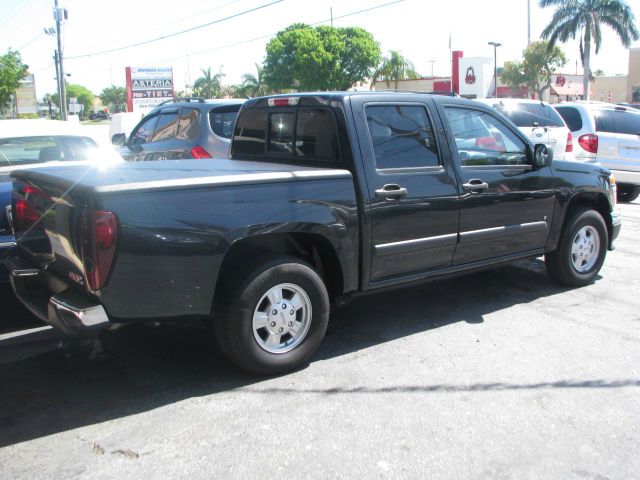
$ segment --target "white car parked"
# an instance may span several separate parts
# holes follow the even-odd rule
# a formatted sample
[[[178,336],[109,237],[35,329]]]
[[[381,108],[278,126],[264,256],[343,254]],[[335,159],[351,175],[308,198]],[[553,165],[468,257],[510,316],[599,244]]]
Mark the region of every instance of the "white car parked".
[[[76,123],[50,120],[0,120],[0,284],[8,279],[4,264],[4,260],[9,252],[16,244],[10,224],[10,208],[12,191],[11,172],[20,169],[47,167],[67,164],[108,165],[124,161],[111,146],[99,146],[100,140],[93,139],[96,128],[83,126]]]
[[[598,102],[574,102],[555,105],[556,110],[562,116],[575,137],[574,153],[576,160],[598,162],[612,171],[617,183],[618,200],[627,202],[635,200],[640,194],[640,111],[622,106]]]
[[[111,146],[106,146],[106,142],[101,143],[95,137],[95,133],[93,127],[84,126],[71,122],[37,119],[33,120],[22,119],[18,120],[0,120],[0,178],[18,168],[30,168],[63,164],[67,162],[108,163],[113,162],[122,162],[123,160]]]
[[[562,118],[549,103],[536,100],[504,98],[490,98],[477,100],[491,106],[509,118],[531,141],[534,145],[543,143],[554,151],[554,159],[562,159],[573,160],[572,148],[573,150],[572,134]]]

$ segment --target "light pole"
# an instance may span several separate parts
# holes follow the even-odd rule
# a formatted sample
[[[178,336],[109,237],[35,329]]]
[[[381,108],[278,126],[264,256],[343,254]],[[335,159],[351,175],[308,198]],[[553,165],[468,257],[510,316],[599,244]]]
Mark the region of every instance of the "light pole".
[[[494,48],[494,98],[498,98],[498,91],[497,66],[497,48],[501,46],[502,46],[502,44],[498,42],[488,42],[488,45],[492,45]]]
[[[434,75],[434,66],[435,60],[429,60],[429,62],[431,65],[431,77],[435,76]]]

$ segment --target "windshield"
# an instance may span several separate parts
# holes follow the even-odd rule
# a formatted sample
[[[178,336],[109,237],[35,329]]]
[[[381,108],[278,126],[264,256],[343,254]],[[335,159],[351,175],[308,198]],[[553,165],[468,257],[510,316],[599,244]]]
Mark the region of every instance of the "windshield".
[[[0,139],[0,167],[14,167],[58,161],[76,161],[101,159],[112,161],[120,159],[116,152],[107,148],[100,148],[92,138],[80,136],[44,136],[33,136],[15,137]]]
[[[496,104],[495,108],[505,115],[519,127],[564,127],[565,125],[562,119],[554,109],[548,105],[540,103],[534,103],[522,102],[524,103],[505,104]]]

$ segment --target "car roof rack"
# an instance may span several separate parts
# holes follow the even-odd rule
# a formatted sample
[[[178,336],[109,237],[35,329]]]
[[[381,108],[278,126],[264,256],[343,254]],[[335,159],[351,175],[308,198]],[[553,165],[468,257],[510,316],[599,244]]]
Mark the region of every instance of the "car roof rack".
[[[167,100],[157,105],[158,106],[164,105],[169,103],[186,102],[192,102],[205,103],[206,101],[204,98],[200,97],[179,97],[181,98],[176,98]]]

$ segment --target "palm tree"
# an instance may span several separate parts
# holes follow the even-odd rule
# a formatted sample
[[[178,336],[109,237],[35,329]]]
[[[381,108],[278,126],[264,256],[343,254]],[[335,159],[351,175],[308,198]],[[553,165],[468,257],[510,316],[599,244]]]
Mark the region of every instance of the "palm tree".
[[[203,75],[195,81],[193,86],[194,94],[206,98],[215,98],[219,96],[221,92],[221,80],[222,74],[220,73],[212,75],[211,72],[211,67],[201,70]]]
[[[636,27],[634,15],[628,4],[623,0],[540,0],[539,5],[544,8],[551,6],[557,7],[550,23],[542,32],[542,37],[549,40],[549,48],[553,48],[556,41],[565,42],[580,35],[580,50],[584,72],[583,77],[584,98],[588,100],[589,96],[590,76],[590,58],[592,41],[595,45],[595,54],[599,52],[602,40],[601,28],[603,24],[614,30],[625,47],[629,47],[631,42],[640,38],[640,33]]]
[[[401,80],[418,78],[419,76],[416,71],[414,64],[407,59],[397,51],[391,50],[389,56],[383,58],[381,64],[375,72],[373,78],[375,83],[376,80],[381,79],[387,84],[387,88],[389,88],[390,82],[394,81],[394,88],[398,90],[398,82]]]
[[[263,68],[257,63],[255,64],[256,70],[256,74],[247,73],[242,76],[242,82],[239,91],[243,96],[255,97],[267,95],[270,91],[264,81]]]

